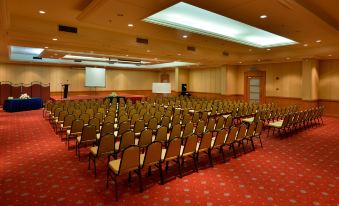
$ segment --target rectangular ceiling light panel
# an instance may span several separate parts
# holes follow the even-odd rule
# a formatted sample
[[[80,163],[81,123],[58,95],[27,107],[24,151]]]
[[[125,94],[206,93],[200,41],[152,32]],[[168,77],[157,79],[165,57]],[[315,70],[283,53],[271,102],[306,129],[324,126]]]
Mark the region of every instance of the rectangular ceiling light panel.
[[[144,21],[182,30],[223,39],[232,41],[243,44],[261,48],[281,46],[296,44],[297,42],[286,38],[263,30],[229,18],[191,5],[183,2],[180,2],[174,5],[156,13],[144,19]]]

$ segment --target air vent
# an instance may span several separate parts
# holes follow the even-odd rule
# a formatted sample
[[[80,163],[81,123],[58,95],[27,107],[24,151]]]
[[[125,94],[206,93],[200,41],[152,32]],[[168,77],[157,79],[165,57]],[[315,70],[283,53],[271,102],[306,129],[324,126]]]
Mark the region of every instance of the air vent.
[[[187,46],[187,50],[190,51],[195,51],[197,49],[193,46]]]
[[[148,44],[148,39],[142,38],[136,38],[136,42],[142,44]]]
[[[229,53],[225,51],[223,51],[222,54],[224,56],[229,56]]]
[[[78,32],[76,27],[65,26],[63,25],[59,25],[59,31],[73,33],[77,33]]]
[[[74,60],[74,62],[83,62],[80,60]]]
[[[33,59],[38,60],[42,60],[42,58],[40,57],[33,57]]]

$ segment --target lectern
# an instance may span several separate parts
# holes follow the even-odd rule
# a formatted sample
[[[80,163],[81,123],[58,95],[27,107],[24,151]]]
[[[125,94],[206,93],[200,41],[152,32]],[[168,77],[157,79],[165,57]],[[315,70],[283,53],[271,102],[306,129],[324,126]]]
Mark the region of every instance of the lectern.
[[[63,87],[63,99],[67,99],[68,95],[68,90],[69,84],[64,84],[62,85]]]

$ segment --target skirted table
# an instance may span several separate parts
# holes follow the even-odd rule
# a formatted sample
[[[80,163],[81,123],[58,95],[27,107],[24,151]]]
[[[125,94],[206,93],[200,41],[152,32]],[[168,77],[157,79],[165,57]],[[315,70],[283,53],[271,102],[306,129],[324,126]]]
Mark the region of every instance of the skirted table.
[[[4,101],[3,110],[7,112],[14,112],[32,110],[39,109],[43,107],[43,102],[41,98],[31,98],[29,99],[8,99]]]

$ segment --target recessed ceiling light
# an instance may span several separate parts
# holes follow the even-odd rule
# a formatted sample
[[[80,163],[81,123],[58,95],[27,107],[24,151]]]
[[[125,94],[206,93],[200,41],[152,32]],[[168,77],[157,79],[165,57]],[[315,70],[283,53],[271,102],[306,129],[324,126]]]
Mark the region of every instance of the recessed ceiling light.
[[[263,19],[267,18],[267,15],[261,15],[260,18]]]
[[[291,57],[286,57],[287,60],[291,59],[289,58]]]
[[[50,48],[46,46],[43,48],[47,49]]]
[[[184,38],[188,38],[188,36],[186,35],[181,36]]]
[[[302,45],[305,47],[306,47],[309,45],[307,44]]]
[[[256,60],[259,62],[262,60],[260,59]]]
[[[128,54],[124,55],[128,57],[129,55]]]
[[[240,64],[242,64],[241,60],[239,63]]]
[[[147,50],[148,54],[150,51],[151,50]]]
[[[333,54],[328,54],[329,57],[333,56],[331,55]]]
[[[181,56],[181,54],[179,53],[176,55]]]
[[[134,25],[130,23],[129,25],[128,23],[128,27],[133,27]]]
[[[59,40],[56,38],[51,39],[54,41],[55,41]]]
[[[316,40],[316,43],[319,43],[323,40]]]
[[[247,50],[250,52],[252,52],[252,49]]]
[[[158,60],[158,58],[154,58],[154,60]]]
[[[272,49],[268,48],[266,50],[270,51]]]
[[[42,10],[40,10],[39,13],[41,14],[45,14],[46,12]]]

